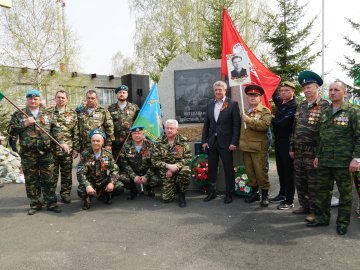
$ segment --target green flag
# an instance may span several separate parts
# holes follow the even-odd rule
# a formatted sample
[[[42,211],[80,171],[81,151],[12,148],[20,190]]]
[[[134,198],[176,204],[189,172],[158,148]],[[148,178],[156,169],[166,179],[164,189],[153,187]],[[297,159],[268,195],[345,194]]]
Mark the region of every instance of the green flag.
[[[0,102],[5,96],[0,90]]]

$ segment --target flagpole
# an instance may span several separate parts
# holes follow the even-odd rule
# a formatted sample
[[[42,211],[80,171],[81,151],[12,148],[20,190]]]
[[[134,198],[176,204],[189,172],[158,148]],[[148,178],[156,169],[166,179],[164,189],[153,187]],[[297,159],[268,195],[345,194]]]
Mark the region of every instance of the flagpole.
[[[243,97],[243,93],[242,89],[243,85],[241,82],[240,87],[240,97],[241,101],[242,113],[245,114],[244,104]],[[247,128],[246,123],[244,120],[244,126],[245,130]]]

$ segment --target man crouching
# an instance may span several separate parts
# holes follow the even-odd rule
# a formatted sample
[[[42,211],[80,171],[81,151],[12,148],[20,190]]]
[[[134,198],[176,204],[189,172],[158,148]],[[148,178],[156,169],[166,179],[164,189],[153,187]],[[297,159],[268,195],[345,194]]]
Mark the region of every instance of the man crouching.
[[[91,199],[95,194],[99,198],[103,198],[105,204],[112,204],[112,195],[122,194],[123,190],[123,184],[118,181],[119,170],[111,152],[102,147],[106,138],[105,133],[101,130],[96,128],[96,129],[91,130],[89,135],[91,142],[91,148],[82,152],[78,166],[77,175],[79,186],[77,191],[80,198],[82,198],[84,202],[82,209],[85,210],[90,209]]]
[[[180,207],[186,207],[185,192],[190,182],[191,172],[189,168],[192,156],[190,148],[186,138],[178,133],[178,121],[170,119],[165,122],[165,134],[160,139],[157,144],[156,150],[154,152],[153,165],[160,170],[160,174],[162,182],[162,200],[165,202],[170,202],[175,199],[175,195],[178,191],[178,203]]]

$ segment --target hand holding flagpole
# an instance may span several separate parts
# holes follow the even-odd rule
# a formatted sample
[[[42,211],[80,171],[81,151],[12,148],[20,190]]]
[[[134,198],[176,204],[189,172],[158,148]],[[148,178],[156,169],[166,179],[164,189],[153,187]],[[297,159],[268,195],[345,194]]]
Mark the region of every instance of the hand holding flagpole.
[[[52,136],[45,130],[36,122],[34,122],[34,125],[38,128],[45,134],[55,143],[65,152],[69,152],[69,149],[63,145],[62,145]],[[0,101],[4,98],[12,105],[21,113],[28,118],[30,118],[31,117],[27,114],[20,108],[15,104],[0,91]]]

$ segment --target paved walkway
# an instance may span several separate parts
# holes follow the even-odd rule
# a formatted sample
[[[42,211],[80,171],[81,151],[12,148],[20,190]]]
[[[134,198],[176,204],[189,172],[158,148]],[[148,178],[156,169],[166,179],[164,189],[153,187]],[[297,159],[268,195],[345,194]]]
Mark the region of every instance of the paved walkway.
[[[42,211],[33,216],[27,216],[28,202],[25,195],[24,184],[8,184],[0,190],[0,269],[23,270],[60,269],[201,269],[262,269],[266,270],[313,269],[339,270],[340,269],[360,269],[360,219],[353,215],[347,236],[340,237],[336,234],[335,227],[336,208],[334,209],[330,226],[319,228],[306,228],[303,216],[292,215],[291,211],[279,211],[273,204],[266,208],[259,207],[258,203],[246,204],[239,198],[235,198],[232,204],[226,206],[221,197],[207,203],[202,202],[203,195],[194,191],[187,194],[188,208],[180,209],[176,203],[163,204],[159,200],[140,195],[133,201],[126,201],[126,195],[114,198],[112,207],[97,201],[88,212],[80,210],[82,203],[78,200],[74,188],[72,196],[73,202],[69,205],[61,205],[64,213],[58,214]],[[277,192],[277,179],[272,165],[271,178],[273,194]]]

